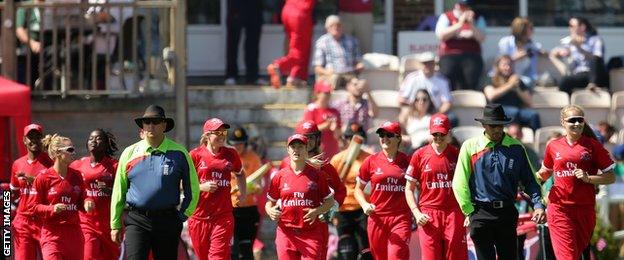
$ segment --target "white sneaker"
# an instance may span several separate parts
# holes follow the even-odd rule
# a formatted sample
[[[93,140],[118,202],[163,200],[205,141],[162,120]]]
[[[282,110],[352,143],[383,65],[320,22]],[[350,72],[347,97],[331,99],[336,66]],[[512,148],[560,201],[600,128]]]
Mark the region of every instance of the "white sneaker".
[[[225,85],[229,86],[236,85],[237,83],[235,78],[227,78],[224,83]]]
[[[255,82],[256,85],[263,86],[268,86],[269,84],[270,83],[266,80],[262,78],[258,78]]]

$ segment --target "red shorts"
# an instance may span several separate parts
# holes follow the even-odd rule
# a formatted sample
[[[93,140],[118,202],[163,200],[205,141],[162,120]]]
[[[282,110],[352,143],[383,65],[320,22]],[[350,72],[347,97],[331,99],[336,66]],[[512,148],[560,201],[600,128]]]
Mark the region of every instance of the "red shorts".
[[[303,229],[284,227],[278,225],[276,232],[276,237],[275,241],[277,254],[278,259],[283,260],[324,260],[322,252],[323,250],[327,250],[326,246],[321,245],[327,242],[327,238],[324,238],[324,232],[321,228]],[[324,228],[328,228],[325,224],[323,224]]]
[[[90,228],[83,227],[82,230],[84,237],[84,259],[104,260],[111,259],[118,259],[120,254],[120,245],[113,242],[110,237],[110,231],[106,234],[107,233],[98,232]]]
[[[205,220],[201,219],[196,219],[192,217],[188,219],[188,229],[191,240],[197,259],[204,260],[231,259],[231,244],[233,236],[234,226],[234,219],[232,213],[227,213],[210,219]]]
[[[41,232],[41,244],[43,259],[50,260],[79,260],[83,259],[83,254],[84,238],[79,224],[71,225],[57,225],[51,224],[49,225],[43,225]]]
[[[424,208],[420,210],[431,218],[429,222],[423,226],[419,226],[418,230],[421,253],[421,259],[429,259],[436,260],[451,259],[464,260],[468,259],[467,245],[466,240],[466,228],[463,227],[464,217],[463,213],[458,209],[454,210],[441,210]]]
[[[371,252],[374,259],[380,260],[393,259],[409,259],[409,242],[411,235],[412,216],[408,213],[399,215],[379,216],[374,214],[368,217],[368,222],[367,229]]]
[[[561,260],[575,260],[580,258],[584,249],[588,246],[596,223],[596,213],[593,205],[565,205],[549,204],[547,211],[547,222],[549,227],[551,240],[556,259]]]
[[[33,217],[25,216],[21,214],[17,214],[13,221],[13,232],[15,260],[33,260],[37,259],[37,253],[41,254],[40,242],[41,226],[41,221]]]

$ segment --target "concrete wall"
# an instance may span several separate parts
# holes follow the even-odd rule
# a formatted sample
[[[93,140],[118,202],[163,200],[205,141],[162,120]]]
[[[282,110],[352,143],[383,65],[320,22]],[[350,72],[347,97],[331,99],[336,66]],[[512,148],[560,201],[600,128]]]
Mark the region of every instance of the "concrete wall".
[[[57,133],[71,138],[77,149],[77,157],[86,155],[86,142],[91,131],[97,128],[102,128],[112,132],[116,137],[120,151],[116,154],[119,156],[124,147],[138,141],[138,128],[133,119],[142,116],[146,107],[152,104],[157,104],[165,108],[167,116],[173,117],[175,113],[175,99],[171,97],[158,97],[126,99],[99,98],[89,99],[70,97],[63,99],[51,97],[43,99],[37,97],[32,99],[32,108],[33,122],[43,125],[45,133]],[[166,135],[170,137],[174,136],[175,129]]]

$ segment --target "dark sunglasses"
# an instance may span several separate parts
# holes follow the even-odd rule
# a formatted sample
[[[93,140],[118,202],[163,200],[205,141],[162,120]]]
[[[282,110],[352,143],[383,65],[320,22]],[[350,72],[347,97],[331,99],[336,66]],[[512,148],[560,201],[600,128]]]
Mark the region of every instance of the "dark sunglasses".
[[[425,98],[427,97],[423,98],[416,98],[415,101],[417,102],[421,102],[419,101],[425,102],[429,101],[429,98]]]
[[[571,118],[565,119],[565,121],[571,124],[579,123],[580,124],[585,122],[585,119],[582,117],[573,117]]]
[[[228,130],[216,130],[214,131],[210,131],[209,134],[213,134],[217,136],[226,136],[228,132],[226,131]]]
[[[74,154],[75,152],[75,148],[70,146],[71,147],[64,147],[57,149],[60,151],[66,152],[66,153],[70,154]]]
[[[392,134],[394,133],[381,132],[379,134],[378,132],[379,138],[385,138],[385,137],[389,138],[393,138],[397,136],[398,135]]]
[[[155,118],[157,119],[143,119],[143,124],[152,125],[157,125],[163,123],[164,121],[163,119],[159,119]]]
[[[432,136],[437,137],[444,137],[447,135],[440,133],[433,133]]]

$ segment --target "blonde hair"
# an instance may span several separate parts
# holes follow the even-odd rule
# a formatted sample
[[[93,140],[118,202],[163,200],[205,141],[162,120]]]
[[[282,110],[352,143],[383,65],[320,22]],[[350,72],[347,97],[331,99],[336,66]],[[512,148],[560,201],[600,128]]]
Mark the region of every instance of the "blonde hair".
[[[581,116],[585,116],[583,108],[577,105],[575,105],[571,104],[566,106],[561,109],[560,115],[560,119],[563,121],[569,111],[573,111],[574,110],[580,112]],[[598,140],[598,139],[593,131],[587,122],[585,122],[583,129],[582,135]]]
[[[46,135],[42,140],[42,142],[44,150],[47,150],[48,153],[51,159],[56,157],[58,153],[58,149],[64,146],[63,143],[65,141],[71,141],[71,139],[67,137],[61,136],[60,135],[55,133],[56,134],[50,135]]]

